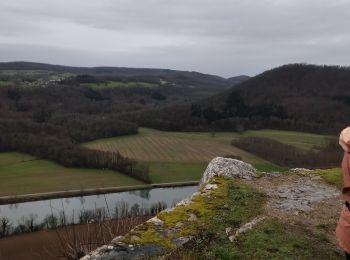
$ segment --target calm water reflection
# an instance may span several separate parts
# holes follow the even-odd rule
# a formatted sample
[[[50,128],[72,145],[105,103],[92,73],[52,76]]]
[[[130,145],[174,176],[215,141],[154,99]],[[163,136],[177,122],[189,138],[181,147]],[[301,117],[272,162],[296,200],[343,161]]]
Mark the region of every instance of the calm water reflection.
[[[74,223],[78,223],[78,213],[84,211],[99,209],[99,208],[113,211],[117,204],[126,202],[129,208],[136,204],[137,204],[142,208],[147,208],[156,203],[161,202],[165,203],[168,209],[171,207],[177,202],[189,196],[197,190],[197,186],[188,186],[184,187],[164,188],[159,188],[148,190],[144,190],[125,192],[114,193],[102,195],[95,195],[47,200],[14,204],[0,205],[0,219],[4,217],[8,218],[13,225],[20,223],[23,218],[27,218],[29,216],[35,216],[35,223],[41,223],[50,214],[59,215],[64,210],[65,215],[70,221],[74,219]]]

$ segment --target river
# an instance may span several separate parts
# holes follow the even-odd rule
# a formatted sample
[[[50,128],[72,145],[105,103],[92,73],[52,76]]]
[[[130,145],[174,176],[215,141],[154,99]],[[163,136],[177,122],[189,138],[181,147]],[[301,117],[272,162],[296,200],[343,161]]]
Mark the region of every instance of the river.
[[[94,195],[45,200],[12,204],[0,205],[0,218],[7,218],[10,222],[13,228],[21,224],[25,225],[28,219],[32,219],[35,224],[41,224],[50,216],[59,216],[64,214],[67,224],[77,223],[81,223],[81,212],[90,212],[98,210],[109,216],[115,216],[116,212],[127,209],[128,211],[137,209],[137,210],[154,208],[161,204],[163,208],[169,208],[174,206],[174,204],[194,193],[197,189],[197,186],[186,186],[184,187],[157,188],[146,190],[141,190],[113,193],[101,195]]]

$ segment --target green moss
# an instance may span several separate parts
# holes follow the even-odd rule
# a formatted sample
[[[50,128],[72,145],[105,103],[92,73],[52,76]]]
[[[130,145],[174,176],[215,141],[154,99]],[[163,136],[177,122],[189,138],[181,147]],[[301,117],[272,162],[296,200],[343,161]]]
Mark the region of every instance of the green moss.
[[[207,238],[215,236],[218,241],[228,241],[227,236],[225,233],[225,227],[238,227],[241,223],[249,221],[249,219],[261,213],[265,197],[250,187],[242,183],[238,180],[221,177],[211,179],[210,184],[217,184],[219,188],[209,191],[207,195],[202,193],[193,197],[192,203],[175,207],[172,211],[166,212],[162,212],[156,216],[164,222],[164,228],[170,230],[175,231],[167,234],[159,227],[151,223],[147,222],[137,228],[126,236],[125,242],[129,243],[144,244],[157,244],[169,249],[174,247],[171,241],[182,236],[192,236],[197,249],[201,248],[205,243]],[[189,220],[190,214],[195,214],[197,218],[194,222]],[[175,228],[180,221],[182,224],[181,228]],[[131,240],[132,236],[136,236],[140,239]]]
[[[236,180],[230,180],[221,177],[212,179],[211,184],[217,184],[219,189],[212,190],[209,197],[199,195],[193,198],[193,203],[182,207],[176,208],[173,215],[169,214],[162,216],[167,224],[169,223],[173,225],[179,221],[183,222],[186,216],[188,219],[188,213],[194,213],[199,219],[194,223],[187,223],[181,231],[181,235],[195,235],[206,229],[216,230],[220,229],[224,230],[227,225],[237,226],[241,223],[246,221],[250,218],[255,216],[261,213],[264,196],[247,186],[240,183]],[[177,215],[181,218],[176,218]]]
[[[319,169],[312,172],[322,177],[325,181],[331,184],[333,184],[340,188],[342,187],[343,176],[342,175],[341,168],[334,168],[330,169]]]
[[[144,224],[144,229],[134,234],[140,238],[139,240],[131,241],[132,242],[136,244],[156,244],[164,247],[169,249],[173,247],[169,238],[167,238],[159,233],[156,229],[156,227],[152,224]]]

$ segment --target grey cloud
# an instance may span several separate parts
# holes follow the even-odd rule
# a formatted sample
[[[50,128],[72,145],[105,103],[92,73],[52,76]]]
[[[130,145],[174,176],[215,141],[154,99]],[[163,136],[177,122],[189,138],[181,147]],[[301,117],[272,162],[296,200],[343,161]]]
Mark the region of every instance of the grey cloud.
[[[252,75],[275,66],[293,62],[325,63],[345,65],[349,57],[350,36],[348,29],[350,14],[350,2],[345,0],[330,1],[326,0],[247,0],[243,1],[233,0],[112,0],[63,0],[59,1],[47,0],[14,0],[10,1],[0,0],[0,59],[17,60],[30,60],[77,65],[107,65],[141,67],[162,67],[178,69],[187,69],[228,76],[244,73]]]

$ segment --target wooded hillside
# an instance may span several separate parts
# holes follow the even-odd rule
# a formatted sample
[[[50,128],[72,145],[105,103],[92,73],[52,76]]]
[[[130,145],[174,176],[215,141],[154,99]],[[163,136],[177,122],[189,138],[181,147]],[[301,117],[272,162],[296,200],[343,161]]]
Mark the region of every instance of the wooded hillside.
[[[241,131],[245,129],[257,129],[266,128],[296,130],[309,132],[338,134],[338,131],[348,125],[350,112],[350,69],[346,67],[332,66],[322,66],[299,64],[291,64],[267,71],[215,96],[183,106],[175,106],[163,109],[154,110],[147,113],[132,113],[127,115],[140,125],[168,130],[232,130]]]

